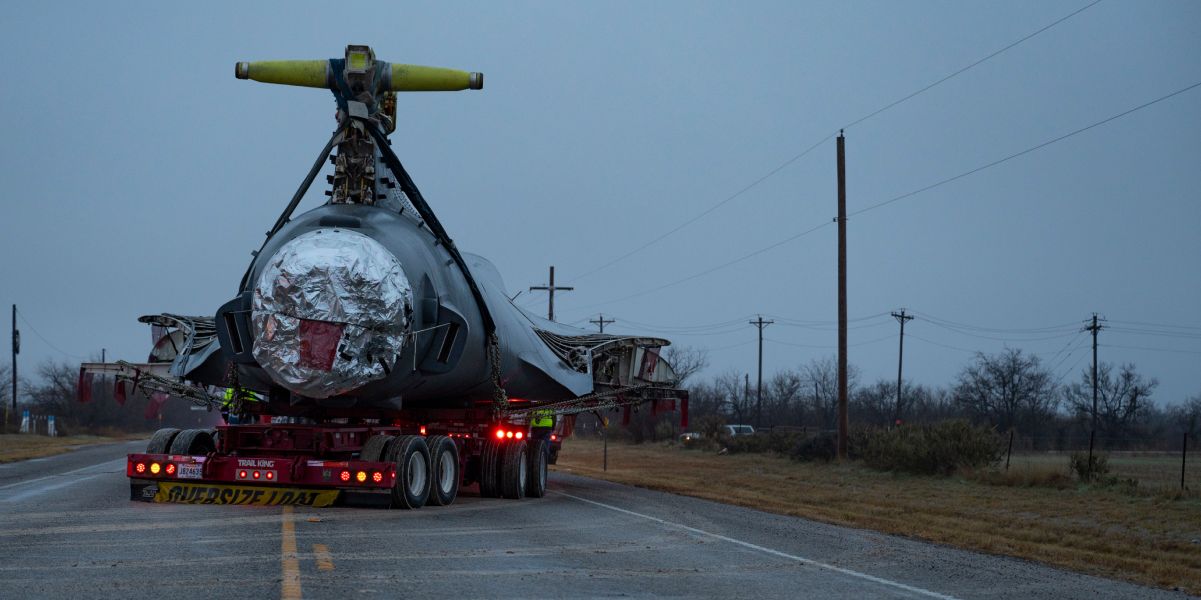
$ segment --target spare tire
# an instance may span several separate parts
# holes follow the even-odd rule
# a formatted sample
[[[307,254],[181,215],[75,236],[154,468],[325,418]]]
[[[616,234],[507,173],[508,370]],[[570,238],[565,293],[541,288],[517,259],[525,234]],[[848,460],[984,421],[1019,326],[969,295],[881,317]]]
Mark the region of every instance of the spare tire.
[[[169,453],[175,455],[187,455],[192,456],[205,455],[217,451],[212,436],[207,430],[199,429],[188,429],[179,433],[171,443]]]
[[[390,435],[372,435],[363,446],[360,452],[360,460],[367,461],[380,461],[385,460],[386,453],[389,444],[396,438]]]
[[[175,428],[165,428],[157,430],[147,444],[146,454],[167,454],[169,451],[175,438],[181,431]]]

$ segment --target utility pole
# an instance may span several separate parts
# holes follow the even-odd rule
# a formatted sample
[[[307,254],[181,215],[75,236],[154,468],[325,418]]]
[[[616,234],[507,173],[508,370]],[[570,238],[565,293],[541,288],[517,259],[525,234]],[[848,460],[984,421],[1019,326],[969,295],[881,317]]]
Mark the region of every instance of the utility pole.
[[[17,356],[20,350],[20,333],[17,327],[17,308],[14,303],[12,306],[12,339],[11,344],[12,370],[12,414],[16,416],[18,385],[18,371]]]
[[[774,320],[764,320],[760,314],[755,321],[749,321],[749,324],[757,326],[758,330],[758,368],[756,420],[755,424],[756,430],[762,426],[761,414],[762,408],[762,382],[763,360],[763,330],[766,326],[774,323]]]
[[[903,307],[899,313],[893,312],[890,314],[900,322],[900,335],[898,361],[898,373],[897,382],[896,405],[894,419],[894,424],[899,425],[901,417],[902,397],[902,377],[904,328],[906,322],[913,319],[914,317],[906,314],[905,310]]]
[[[545,286],[530,286],[529,291],[548,291],[548,320],[554,321],[554,296],[556,291],[572,291],[575,287],[560,286],[556,288],[554,278],[555,272],[555,268],[553,265],[549,267],[549,283]]]
[[[1091,332],[1092,336],[1092,352],[1093,356],[1092,367],[1092,422],[1090,434],[1090,439],[1088,461],[1088,472],[1091,480],[1093,466],[1093,459],[1095,440],[1095,435],[1097,427],[1098,378],[1097,351],[1097,340],[1098,332],[1105,327],[1099,324],[1099,319],[1097,314],[1093,313],[1090,324],[1082,330]]]
[[[102,363],[106,363],[106,349],[104,348],[102,348]]]
[[[589,321],[590,323],[598,325],[599,329],[599,333],[604,333],[604,328],[606,324],[610,323],[614,323],[616,321],[611,319],[607,320],[604,318],[603,313],[598,314],[598,319]]]
[[[839,460],[846,460],[848,455],[848,369],[847,296],[846,211],[845,142],[845,138],[841,129],[837,141],[837,175],[838,215],[836,219],[838,226],[838,436],[837,453]]]
[[[749,402],[749,373],[744,373],[744,400],[743,405],[746,406]],[[742,420],[743,415],[740,412],[739,419]]]

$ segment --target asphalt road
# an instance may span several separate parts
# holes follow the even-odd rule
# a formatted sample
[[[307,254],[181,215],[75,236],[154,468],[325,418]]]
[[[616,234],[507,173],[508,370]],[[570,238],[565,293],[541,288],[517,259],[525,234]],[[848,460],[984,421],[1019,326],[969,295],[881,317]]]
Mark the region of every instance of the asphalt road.
[[[85,448],[54,457],[0,466],[0,598],[219,598],[474,597],[951,598],[1183,598],[1181,594],[1075,574],[1019,560],[987,556],[905,539],[555,473],[547,497],[520,501],[481,499],[469,487],[451,507],[429,507],[412,511],[378,509],[177,505],[129,502],[123,455],[145,446],[138,442]]]

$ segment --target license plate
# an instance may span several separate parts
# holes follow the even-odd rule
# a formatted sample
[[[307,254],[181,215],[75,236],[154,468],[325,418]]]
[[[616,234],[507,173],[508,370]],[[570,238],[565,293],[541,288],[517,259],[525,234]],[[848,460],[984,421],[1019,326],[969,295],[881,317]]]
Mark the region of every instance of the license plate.
[[[181,464],[178,468],[178,477],[182,479],[198,479],[202,478],[202,464]]]

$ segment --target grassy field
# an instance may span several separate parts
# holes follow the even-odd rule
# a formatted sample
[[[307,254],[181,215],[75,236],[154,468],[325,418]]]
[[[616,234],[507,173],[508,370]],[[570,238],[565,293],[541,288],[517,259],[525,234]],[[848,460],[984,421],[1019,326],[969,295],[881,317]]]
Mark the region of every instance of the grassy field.
[[[1181,473],[1181,455],[1177,452],[1109,452],[1108,457],[1109,475],[1125,480],[1138,480],[1138,487],[1144,490],[1156,492],[1166,492],[1180,489]],[[1069,452],[1017,453],[1012,457],[1010,471],[1047,472],[1061,472],[1069,475]],[[1201,491],[1201,453],[1190,452],[1185,463],[1185,483],[1192,491]]]
[[[877,472],[855,464],[801,463],[770,455],[726,455],[659,445],[609,444],[609,470],[603,473],[600,441],[573,439],[564,444],[557,470],[831,523],[897,534],[984,552],[1021,557],[1087,573],[1167,588],[1179,588],[1194,594],[1201,594],[1201,498],[1197,495],[1131,493],[1125,488],[1097,488],[1072,484],[1054,487],[1012,485],[1020,479],[996,477],[986,484],[987,477],[926,477]],[[1058,468],[1045,461],[1036,468]]]
[[[120,441],[124,439],[135,439],[144,435],[134,435],[122,437],[109,437],[85,435],[58,437],[53,438],[41,435],[19,434],[5,434],[0,436],[0,463],[5,463],[60,454],[82,445],[94,444]]]

